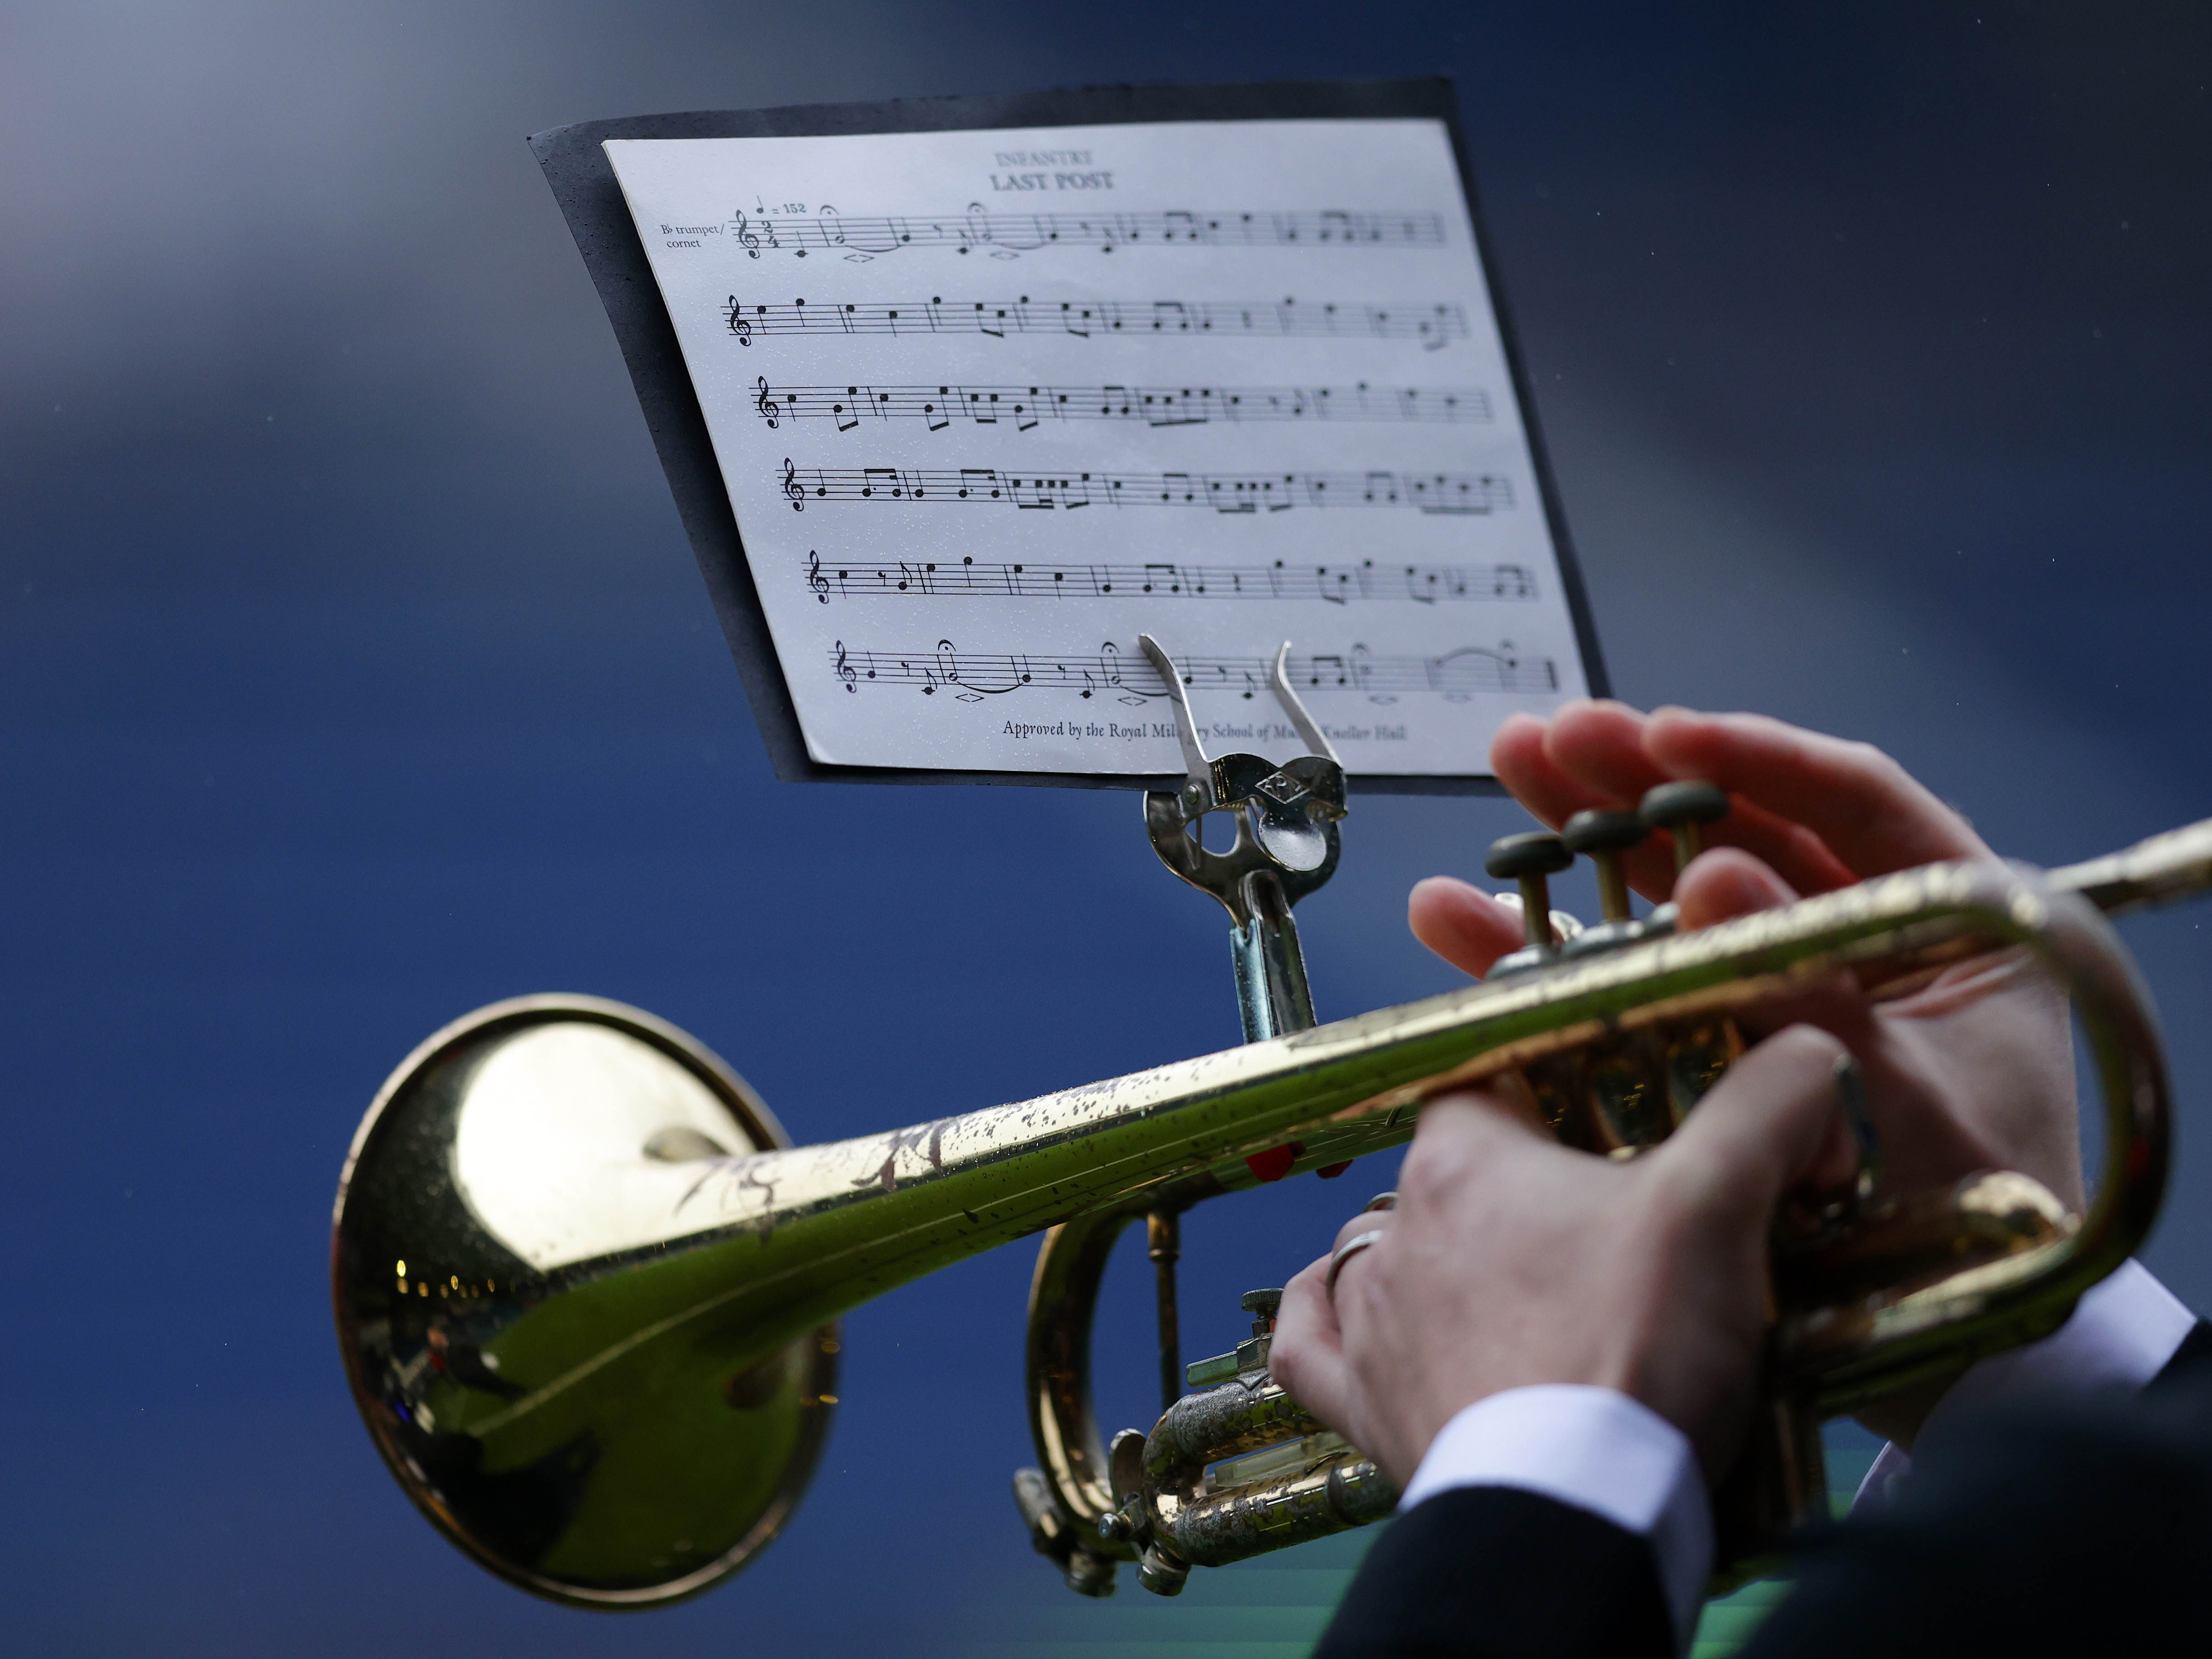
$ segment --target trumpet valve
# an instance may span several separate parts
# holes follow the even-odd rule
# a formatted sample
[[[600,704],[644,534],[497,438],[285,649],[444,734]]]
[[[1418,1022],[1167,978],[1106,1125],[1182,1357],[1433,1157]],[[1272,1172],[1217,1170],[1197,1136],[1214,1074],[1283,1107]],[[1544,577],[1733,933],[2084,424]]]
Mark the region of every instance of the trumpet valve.
[[[1569,852],[1589,856],[1595,867],[1601,913],[1606,923],[1619,924],[1632,921],[1631,899],[1621,854],[1647,840],[1650,830],[1638,812],[1591,810],[1577,813],[1567,820],[1559,838]]]
[[[1253,1335],[1257,1338],[1272,1334],[1279,1314],[1283,1291],[1280,1288],[1255,1290],[1244,1293],[1240,1301],[1241,1310],[1254,1316]]]
[[[1702,826],[1726,817],[1730,807],[1726,792],[1712,783],[1697,781],[1680,781],[1656,786],[1643,796],[1636,814],[1648,829],[1664,829],[1672,839],[1677,875],[1702,851]]]
[[[1523,948],[1494,963],[1491,976],[1536,965],[1551,959],[1560,944],[1560,932],[1555,927],[1549,902],[1548,878],[1571,866],[1574,857],[1558,836],[1542,830],[1506,836],[1493,842],[1487,852],[1484,867],[1492,878],[1517,882],[1526,942]]]
[[[1146,1547],[1139,1561],[1138,1576],[1141,1586],[1151,1593],[1164,1596],[1174,1596],[1180,1594],[1187,1583],[1190,1570],[1189,1565],[1170,1554],[1156,1544]]]

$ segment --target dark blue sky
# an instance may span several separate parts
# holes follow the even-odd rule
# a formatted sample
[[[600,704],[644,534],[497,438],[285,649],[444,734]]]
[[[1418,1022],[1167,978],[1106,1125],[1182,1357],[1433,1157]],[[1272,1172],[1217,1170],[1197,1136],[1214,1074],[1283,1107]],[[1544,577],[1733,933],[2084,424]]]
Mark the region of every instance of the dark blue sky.
[[[1045,1638],[1265,1636],[1217,1607],[1073,1608],[1019,1533],[1004,1483],[1026,1455],[1018,1358],[1029,1250],[980,1259],[853,1317],[842,1412],[817,1486],[789,1534],[741,1580],[684,1611],[618,1620],[545,1608],[482,1576],[422,1526],[380,1467],[343,1393],[325,1305],[327,1205],[352,1127],[383,1075],[437,1024],[500,995],[587,990],[651,1007],[724,1053],[806,1140],[884,1127],[1228,1045],[1237,1031],[1218,916],[1157,866],[1124,794],[780,786],[771,781],[609,331],[523,134],[592,116],[1088,83],[1447,72],[1457,78],[1492,229],[1616,687],[1631,700],[1764,708],[1890,747],[2009,853],[2058,862],[2212,811],[2203,679],[2212,368],[2212,27],[2196,6],[1671,6],[879,3],[17,3],[0,28],[0,1253],[9,1267],[1,1613],[13,1652],[726,1652],[739,1641],[811,1650],[1036,1651]],[[1357,799],[1338,880],[1301,914],[1325,1017],[1449,984],[1403,933],[1402,891],[1519,823],[1504,802]],[[2199,1306],[2212,1303],[2211,949],[2196,914],[2129,925],[2166,1013],[2184,1110],[2181,1172],[2150,1260]],[[1237,1334],[1236,1293],[1298,1266],[1387,1168],[1194,1217],[1186,1316],[1194,1352]],[[1133,1339],[1109,1380],[1109,1417],[1135,1422],[1149,1398],[1134,1272],[1110,1311]]]

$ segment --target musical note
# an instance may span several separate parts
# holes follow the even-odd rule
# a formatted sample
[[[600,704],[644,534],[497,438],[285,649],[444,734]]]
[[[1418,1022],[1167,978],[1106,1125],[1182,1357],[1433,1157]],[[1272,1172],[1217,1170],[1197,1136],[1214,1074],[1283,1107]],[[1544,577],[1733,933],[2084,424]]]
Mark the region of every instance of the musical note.
[[[1389,574],[1371,559],[1350,566],[1293,566],[1279,558],[1271,564],[1239,566],[1170,562],[1068,565],[982,561],[968,555],[956,563],[909,562],[824,568],[817,552],[809,551],[805,580],[818,599],[911,592],[985,598],[1101,598],[1139,593],[1160,598],[1319,600],[1342,607],[1354,601],[1407,600],[1431,606],[1443,600],[1528,603],[1539,599],[1534,573],[1520,564],[1406,566],[1400,575]]]
[[[825,765],[1143,780],[1180,765],[1164,672],[1185,680],[1212,749],[1289,753],[1296,740],[1273,690],[1274,653],[1288,638],[1290,681],[1363,777],[1476,776],[1498,719],[1585,691],[1572,565],[1554,543],[1553,514],[1451,147],[1394,122],[1316,119],[1146,123],[1115,128],[792,137],[763,147],[613,139],[605,147],[711,438],[707,482],[729,498],[719,558],[739,557],[766,617],[805,753]],[[1157,672],[1133,643],[1143,627],[1177,654]],[[1280,203],[1285,211],[1177,208],[1182,201]]]
[[[782,419],[830,418],[840,430],[853,430],[863,412],[883,420],[921,419],[933,430],[945,430],[955,416],[986,426],[1010,416],[1018,430],[1030,430],[1044,421],[1133,421],[1161,428],[1218,422],[1346,421],[1451,424],[1489,422],[1492,416],[1488,397],[1479,389],[1402,388],[1378,391],[1363,382],[1348,388],[997,386],[798,386],[770,388],[764,376],[758,378],[755,409],[772,428]]]
[[[1512,653],[1508,647],[1494,652],[1475,647],[1464,647],[1424,662],[1429,689],[1438,692],[1449,702],[1463,702],[1481,693],[1496,690],[1509,682],[1519,690],[1519,683],[1532,679],[1556,679],[1555,671],[1548,659],[1524,659]]]
[[[1164,672],[1185,679],[1212,749],[1289,753],[1296,740],[1273,693],[1274,653],[1288,638],[1290,681],[1363,777],[1476,776],[1498,719],[1585,691],[1573,576],[1553,514],[1451,147],[1393,122],[1322,119],[1148,123],[1115,128],[792,137],[763,147],[611,139],[605,149],[706,422],[708,481],[729,498],[719,558],[739,557],[764,612],[805,753],[825,765],[1148,780],[1180,764]],[[1157,672],[1133,643],[1143,627],[1177,654]],[[1284,212],[1175,207],[1182,200],[1281,204]]]
[[[1093,654],[964,653],[941,639],[933,653],[848,651],[841,640],[833,649],[832,671],[849,691],[863,680],[872,685],[913,685],[931,696],[941,686],[957,686],[969,702],[1030,689],[1070,690],[1086,699],[1103,688],[1114,690],[1132,704],[1168,697],[1168,688],[1147,659],[1109,640]],[[1558,666],[1552,658],[1522,656],[1508,647],[1463,647],[1437,656],[1379,655],[1358,644],[1348,652],[1291,655],[1285,669],[1302,696],[1349,694],[1381,705],[1422,693],[1462,703],[1479,695],[1547,695],[1559,690]],[[1186,686],[1197,692],[1234,692],[1245,700],[1255,700],[1268,684],[1273,657],[1192,655],[1171,659]]]
[[[811,469],[796,471],[787,457],[780,488],[798,508],[808,499],[1012,505],[1024,510],[1073,510],[1099,504],[1118,507],[1189,506],[1237,515],[1309,507],[1412,507],[1430,515],[1486,514],[1511,508],[1516,501],[1510,480],[1490,474],[1398,475],[1391,472],[1241,474],[1105,474],[1019,475],[993,469]]]
[[[1349,674],[1352,685],[1370,702],[1378,704],[1389,704],[1397,701],[1396,693],[1376,690],[1374,684],[1374,654],[1365,643],[1355,643],[1351,654]]]
[[[980,202],[970,202],[960,240],[959,251],[965,253],[972,245],[993,241],[992,216],[988,214]]]
[[[1118,647],[1110,640],[1102,644],[1100,656],[1101,677],[1108,686],[1124,690],[1124,695],[1119,699],[1126,703],[1139,704],[1143,701],[1143,695],[1130,693],[1125,689],[1121,667]]]
[[[975,334],[1002,338],[1010,334],[1048,333],[1089,338],[1121,333],[1262,337],[1411,339],[1434,351],[1469,335],[1466,315],[1460,305],[1447,303],[1389,305],[1340,302],[1119,301],[1034,302],[1026,295],[1014,301],[850,302],[808,305],[803,298],[787,304],[747,303],[732,295],[719,307],[729,333],[749,347],[756,335],[848,334],[853,335]]]
[[[1006,257],[1060,246],[1096,246],[1108,252],[1122,245],[1245,246],[1310,245],[1336,246],[1442,247],[1448,242],[1443,218],[1431,212],[1368,212],[1338,210],[1271,213],[1175,210],[1099,215],[993,214],[971,203],[964,214],[933,219],[911,216],[845,216],[826,207],[817,218],[736,215],[730,222],[732,236],[756,259],[763,244],[773,252],[787,245],[801,258],[812,247],[875,256],[916,246],[948,246],[963,254],[979,247]]]
[[[1316,654],[1306,660],[1304,683],[1307,689],[1317,688],[1325,684],[1341,689],[1349,684],[1348,668],[1345,657],[1340,653]]]

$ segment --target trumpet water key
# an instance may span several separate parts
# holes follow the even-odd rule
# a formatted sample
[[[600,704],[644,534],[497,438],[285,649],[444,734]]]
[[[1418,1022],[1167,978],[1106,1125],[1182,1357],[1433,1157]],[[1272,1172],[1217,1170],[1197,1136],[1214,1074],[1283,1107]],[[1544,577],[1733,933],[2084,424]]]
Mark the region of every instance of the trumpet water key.
[[[1727,1552],[1746,1560],[1818,1491],[1817,1423],[2048,1331],[2144,1237],[2163,1188],[2171,1104],[2154,1018],[2125,953],[2100,914],[2212,886],[2212,822],[2072,869],[2040,873],[1984,862],[1914,869],[1690,933],[1658,911],[1580,951],[1532,906],[1530,959],[1486,983],[1328,1024],[1314,1024],[1289,904],[1335,856],[1342,780],[1319,751],[1249,776],[1225,757],[1146,815],[1164,859],[1228,907],[1249,1043],[1051,1095],[831,1144],[793,1148],[765,1105],[714,1054],[648,1014],[586,997],[529,997],[483,1008],[431,1036],[388,1079],[356,1134],[337,1192],[331,1259],[339,1344],[355,1397],[381,1455],[428,1519],[485,1567],[536,1593],[580,1607],[647,1607],[700,1592],[747,1563],[791,1516],[838,1400],[839,1314],[950,1262],[1042,1232],[1028,1351],[1038,1465],[1015,1483],[1035,1539],[1079,1589],[1103,1594],[1125,1560],[1154,1589],[1173,1589],[1190,1570],[1378,1517],[1393,1499],[1368,1462],[1284,1395],[1266,1370],[1272,1306],[1253,1297],[1254,1335],[1218,1361],[1175,1364],[1173,1218],[1193,1204],[1403,1143],[1428,1097],[1507,1073],[1553,1079],[1561,1135],[1600,1153],[1648,1145],[1726,1058],[1733,1023],[1779,994],[1845,974],[1880,996],[1989,951],[2026,951],[2069,993],[2103,1090],[2106,1179],[2085,1213],[2071,1214],[2025,1176],[1997,1172],[1938,1194],[1876,1192],[1817,1238],[1777,1247],[1768,1431],[1741,1476]],[[1143,1223],[1163,1287],[1163,1391],[1177,1395],[1152,1431],[1101,1444],[1088,1391],[1089,1312],[1114,1235]],[[1189,829],[1212,811],[1235,813],[1255,850],[1206,855]]]

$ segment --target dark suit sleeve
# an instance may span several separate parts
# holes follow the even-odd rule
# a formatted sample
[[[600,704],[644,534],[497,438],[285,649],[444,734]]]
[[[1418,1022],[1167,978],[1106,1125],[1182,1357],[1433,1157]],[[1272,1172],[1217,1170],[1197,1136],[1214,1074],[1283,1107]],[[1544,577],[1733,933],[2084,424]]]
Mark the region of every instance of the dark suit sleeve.
[[[1315,1652],[1315,1659],[1671,1659],[1672,1630],[1652,1553],[1645,1540],[1587,1511],[1533,1493],[1504,1487],[1474,1487],[1440,1492],[1392,1522],[1375,1541]]]
[[[2161,1373],[2139,1394],[1997,1414],[1960,1428],[1920,1461],[1881,1514],[1813,1533],[1797,1556],[1797,1585],[1745,1650],[1744,1659],[1947,1659],[1970,1654],[2021,1652],[2135,1655],[2212,1651],[2212,1603],[2202,1589],[2212,1565],[2212,1330],[2200,1322]]]

